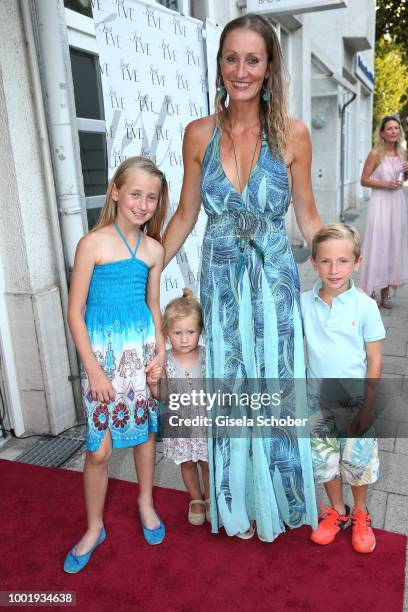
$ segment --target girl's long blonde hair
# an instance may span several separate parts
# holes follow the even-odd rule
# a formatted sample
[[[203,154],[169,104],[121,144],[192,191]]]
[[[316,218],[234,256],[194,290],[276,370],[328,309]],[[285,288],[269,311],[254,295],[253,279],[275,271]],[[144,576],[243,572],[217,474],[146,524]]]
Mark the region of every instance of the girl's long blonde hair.
[[[141,230],[149,236],[160,242],[162,238],[162,232],[169,203],[168,185],[164,173],[148,158],[140,156],[133,156],[122,162],[118,167],[109,183],[104,204],[97,222],[91,231],[95,231],[106,226],[111,224],[115,221],[117,213],[117,202],[112,199],[112,191],[114,184],[119,190],[126,181],[128,171],[132,169],[140,170],[148,173],[160,179],[161,185],[159,199],[156,210],[151,219],[141,226]]]
[[[280,44],[272,24],[265,17],[252,13],[231,20],[224,28],[221,34],[217,56],[217,64],[215,110],[216,119],[221,128],[229,131],[228,120],[228,109],[226,105],[227,95],[222,81],[221,68],[222,53],[226,37],[232,31],[237,29],[250,30],[260,35],[264,40],[268,56],[268,77],[264,83],[264,88],[269,97],[265,102],[260,92],[260,115],[261,125],[266,129],[268,143],[271,153],[275,156],[284,154],[289,138],[289,118],[287,112],[287,101],[288,79]]]
[[[400,140],[403,134],[401,122],[399,117],[391,115],[385,115],[382,119],[376,133],[376,140],[374,148],[378,156],[379,161],[381,162],[385,155],[385,142],[381,134],[384,130],[386,125],[389,121],[393,121],[397,122],[400,128],[400,137],[395,144],[395,150],[398,156],[402,159],[406,159],[407,155],[406,150],[401,146]]]

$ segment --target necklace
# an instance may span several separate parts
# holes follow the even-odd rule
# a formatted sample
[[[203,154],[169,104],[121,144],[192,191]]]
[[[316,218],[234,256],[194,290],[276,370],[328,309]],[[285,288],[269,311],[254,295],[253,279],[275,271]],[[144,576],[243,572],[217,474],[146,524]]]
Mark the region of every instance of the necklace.
[[[238,165],[236,151],[234,141],[232,134],[232,130],[230,136],[232,143],[234,156],[236,172],[241,195],[242,197],[243,191]],[[250,169],[248,177],[247,187],[249,187],[249,182],[250,178],[253,168],[255,157],[260,136],[260,132],[258,132],[254,150],[251,161]],[[247,204],[249,195],[249,189],[247,189],[246,205]]]

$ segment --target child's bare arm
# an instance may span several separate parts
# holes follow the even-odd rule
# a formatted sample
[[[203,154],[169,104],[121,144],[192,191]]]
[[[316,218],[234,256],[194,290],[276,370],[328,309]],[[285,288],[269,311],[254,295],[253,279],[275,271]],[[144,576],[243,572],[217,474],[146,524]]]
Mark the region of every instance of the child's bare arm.
[[[95,262],[95,235],[89,234],[80,240],[76,251],[75,262],[70,285],[68,308],[68,324],[79,355],[88,376],[93,400],[108,402],[114,400],[115,395],[110,381],[100,367],[92,351],[86,326],[84,320],[84,315],[87,297]]]
[[[164,249],[158,242],[150,238],[148,246],[155,263],[150,268],[146,293],[146,301],[152,314],[154,320],[156,332],[156,356],[147,366],[145,370],[147,375],[157,366],[163,366],[165,357],[165,339],[163,331],[162,317],[160,309],[160,278],[163,267],[164,255]]]
[[[168,397],[168,393],[167,378],[163,373],[160,378],[155,378],[153,372],[153,375],[148,374],[147,378],[147,382],[151,393],[154,398],[161,401],[166,401]]]
[[[382,363],[381,344],[381,340],[377,341],[365,343],[367,358],[367,374],[365,384],[365,393],[363,405],[360,411],[354,419],[351,427],[352,433],[359,436],[369,429],[372,424],[374,416],[373,409],[374,399],[381,375]]]

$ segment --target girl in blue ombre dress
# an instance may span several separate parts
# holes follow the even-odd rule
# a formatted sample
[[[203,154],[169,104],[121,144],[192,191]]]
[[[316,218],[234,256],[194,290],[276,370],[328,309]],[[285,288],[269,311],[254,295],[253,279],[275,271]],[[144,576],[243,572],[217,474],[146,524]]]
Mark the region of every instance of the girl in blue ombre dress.
[[[81,359],[81,384],[87,424],[87,450],[84,471],[84,483],[88,525],[86,533],[65,558],[64,570],[75,574],[87,564],[94,550],[106,537],[103,525],[103,512],[108,480],[108,464],[113,448],[134,446],[134,457],[139,486],[138,505],[143,534],[149,545],[162,543],[165,533],[164,526],[153,507],[152,494],[155,459],[155,433],[157,429],[156,407],[147,383],[160,377],[165,355],[159,300],[160,278],[164,254],[160,239],[168,203],[168,186],[163,174],[148,158],[130,157],[118,167],[109,185],[105,203],[96,227],[78,243],[70,290],[68,320],[71,332]]]

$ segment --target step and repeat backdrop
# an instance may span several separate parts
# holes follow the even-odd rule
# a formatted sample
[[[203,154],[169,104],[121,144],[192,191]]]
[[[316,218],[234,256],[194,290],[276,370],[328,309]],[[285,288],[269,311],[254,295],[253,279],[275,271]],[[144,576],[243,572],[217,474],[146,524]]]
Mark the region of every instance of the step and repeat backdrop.
[[[207,61],[202,22],[161,7],[136,0],[98,0],[93,9],[93,14],[101,72],[106,125],[109,174],[110,179],[119,164],[128,157],[139,154],[151,158],[164,172],[169,183],[171,204],[167,221],[178,205],[183,176],[182,143],[186,124],[209,113],[208,82],[211,82],[211,99],[214,95],[215,67],[214,55],[218,44],[219,29],[212,24],[208,25],[212,52],[209,63],[210,71],[207,76]],[[176,257],[162,273],[161,298],[162,306],[181,294],[183,287],[189,286],[198,296],[202,240],[207,216],[202,210],[195,228]]]

